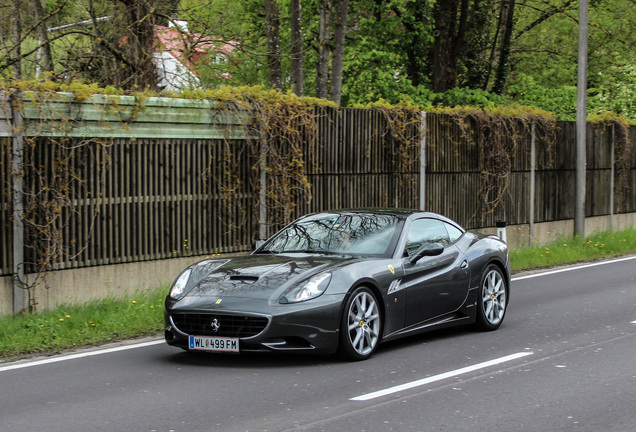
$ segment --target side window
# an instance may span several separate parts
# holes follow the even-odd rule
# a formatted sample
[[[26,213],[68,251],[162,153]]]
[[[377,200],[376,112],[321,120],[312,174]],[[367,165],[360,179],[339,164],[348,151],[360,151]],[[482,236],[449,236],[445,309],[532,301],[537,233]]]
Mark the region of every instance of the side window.
[[[463,235],[463,231],[453,225],[446,223],[444,223],[444,224],[449,235],[449,238],[451,243],[456,241],[457,239]]]
[[[444,223],[438,220],[425,218],[416,220],[411,224],[407,238],[406,251],[410,257],[420,246],[426,242],[431,242],[440,243],[445,246],[451,243],[450,238]]]

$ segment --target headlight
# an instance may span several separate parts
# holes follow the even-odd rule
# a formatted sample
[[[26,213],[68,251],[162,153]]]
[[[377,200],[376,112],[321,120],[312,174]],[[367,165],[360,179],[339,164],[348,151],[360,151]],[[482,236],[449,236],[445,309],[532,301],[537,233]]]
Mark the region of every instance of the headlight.
[[[186,287],[192,271],[192,268],[188,268],[180,274],[173,284],[169,293],[169,296],[177,301],[182,296]]]
[[[293,288],[289,291],[280,299],[280,303],[284,304],[301,302],[315,298],[321,295],[325,291],[329,284],[331,277],[331,273],[322,273],[309,279],[303,286]]]

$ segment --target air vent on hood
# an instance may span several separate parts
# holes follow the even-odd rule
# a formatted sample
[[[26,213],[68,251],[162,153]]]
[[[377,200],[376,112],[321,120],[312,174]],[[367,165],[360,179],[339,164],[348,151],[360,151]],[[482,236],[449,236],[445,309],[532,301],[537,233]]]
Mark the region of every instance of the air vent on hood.
[[[255,275],[233,275],[228,279],[233,280],[242,281],[253,282],[258,281],[259,277]]]

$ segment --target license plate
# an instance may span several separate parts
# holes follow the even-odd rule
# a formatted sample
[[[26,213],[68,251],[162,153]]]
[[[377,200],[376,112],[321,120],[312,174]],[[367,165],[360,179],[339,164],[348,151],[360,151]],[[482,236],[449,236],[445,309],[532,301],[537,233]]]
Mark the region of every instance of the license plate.
[[[224,352],[239,353],[239,338],[219,337],[195,336],[189,336],[189,349],[192,350],[211,351],[216,352]]]

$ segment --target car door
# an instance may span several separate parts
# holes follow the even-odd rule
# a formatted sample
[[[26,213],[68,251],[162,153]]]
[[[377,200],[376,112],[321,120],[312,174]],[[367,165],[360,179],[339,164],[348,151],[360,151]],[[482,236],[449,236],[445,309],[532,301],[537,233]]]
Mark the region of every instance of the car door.
[[[404,272],[403,283],[406,290],[406,327],[411,326],[455,311],[462,305],[468,294],[470,271],[467,260],[454,243],[457,238],[456,232],[451,239],[448,233],[445,222],[432,218],[422,218],[413,221],[410,226],[405,247]],[[440,243],[444,248],[441,254],[436,256],[425,256],[414,264],[410,262],[408,256],[412,256],[419,247],[426,242]]]

